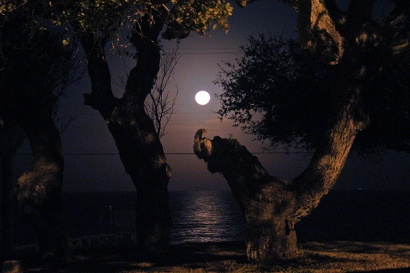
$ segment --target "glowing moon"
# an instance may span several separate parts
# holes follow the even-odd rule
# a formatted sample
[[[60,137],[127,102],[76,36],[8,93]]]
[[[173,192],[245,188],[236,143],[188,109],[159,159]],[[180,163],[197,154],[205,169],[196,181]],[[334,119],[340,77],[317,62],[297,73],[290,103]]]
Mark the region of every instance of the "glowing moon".
[[[210,100],[210,96],[208,92],[206,91],[200,91],[196,93],[195,97],[195,101],[200,105],[206,105]]]

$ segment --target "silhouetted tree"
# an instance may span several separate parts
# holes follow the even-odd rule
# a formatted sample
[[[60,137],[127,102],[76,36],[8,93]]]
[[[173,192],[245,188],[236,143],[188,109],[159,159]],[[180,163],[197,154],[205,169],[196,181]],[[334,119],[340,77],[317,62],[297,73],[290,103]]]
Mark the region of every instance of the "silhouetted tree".
[[[29,218],[36,229],[40,250],[44,257],[61,258],[69,251],[68,240],[61,213],[61,196],[64,161],[60,136],[52,118],[56,99],[62,91],[73,78],[74,64],[72,57],[73,48],[74,44],[62,46],[64,37],[61,28],[52,27],[42,3],[37,1],[23,2],[6,14],[1,14],[1,23],[0,30],[1,36],[0,69],[0,116],[2,120],[23,130],[31,145],[33,159],[31,170],[25,173],[18,179],[17,192],[17,198],[19,206],[25,217]],[[8,146],[14,146],[14,137],[9,137],[2,144],[1,151],[8,150]],[[2,168],[7,166],[2,161]],[[12,171],[10,164],[7,171]],[[8,3],[2,3],[2,8]]]
[[[2,257],[4,257],[13,253],[14,247],[14,225],[13,227],[14,219],[14,204],[13,200],[15,199],[13,188],[14,181],[13,162],[14,154],[21,144],[24,138],[22,130],[12,121],[10,120],[0,118],[0,194],[1,192],[0,201],[0,219],[1,223],[0,230],[0,253]]]
[[[219,97],[221,101],[221,108],[218,112],[221,119],[227,117],[233,120],[235,125],[239,127],[247,133],[255,135],[258,140],[270,140],[272,146],[281,144],[298,147],[302,146],[308,149],[314,148],[324,129],[328,115],[330,97],[324,85],[326,78],[324,74],[325,66],[314,58],[293,39],[286,40],[282,37],[266,37],[261,34],[258,38],[250,37],[248,46],[242,48],[244,55],[237,63],[225,63],[225,68],[219,74],[215,83],[222,87],[223,92]]]
[[[160,66],[160,47],[158,40],[162,34],[166,39],[181,39],[187,37],[192,30],[203,34],[212,25],[227,28],[226,19],[231,13],[231,7],[226,1],[184,1],[97,1],[79,1],[65,6],[52,2],[60,11],[56,21],[64,20],[69,22],[80,41],[88,60],[88,71],[91,81],[91,94],[84,94],[85,103],[98,111],[105,120],[118,148],[119,154],[126,171],[130,176],[136,188],[137,194],[137,243],[140,250],[153,251],[169,243],[171,220],[168,202],[168,192],[167,187],[171,174],[171,170],[167,163],[161,142],[153,121],[145,111],[144,104],[154,85]],[[113,41],[114,47],[118,45],[115,34],[122,26],[130,26],[129,42],[136,49],[136,65],[130,70],[123,96],[118,99],[112,94],[111,75],[106,57],[107,42]]]
[[[152,120],[145,111],[144,106],[145,99],[151,91],[158,73],[160,61],[160,47],[157,41],[165,25],[166,27],[163,37],[167,39],[181,39],[187,37],[192,30],[202,34],[212,26],[227,28],[227,17],[231,14],[232,8],[226,1],[215,0],[209,1],[104,1],[33,1],[29,3],[25,1],[18,1],[11,3],[3,3],[0,7],[1,23],[13,17],[14,11],[29,7],[36,18],[33,22],[41,21],[45,18],[51,23],[40,27],[45,30],[62,25],[67,31],[61,45],[66,47],[78,38],[86,54],[88,71],[91,81],[91,94],[84,94],[85,104],[94,108],[102,115],[117,145],[121,159],[137,190],[137,228],[138,244],[141,249],[155,249],[168,243],[171,220],[169,211],[167,186],[171,173]],[[123,97],[118,99],[113,95],[111,85],[111,75],[106,58],[106,49],[109,41],[113,47],[120,47],[118,31],[122,25],[130,28],[129,41],[136,50],[135,58],[137,62],[135,67],[130,71]]]
[[[333,0],[289,1],[297,10],[299,41],[302,48],[308,50],[315,62],[307,64],[294,58],[290,44],[280,42],[266,47],[267,41],[263,39],[254,41],[245,51],[245,56],[237,67],[231,66],[232,70],[224,71],[227,79],[221,81],[226,93],[222,95],[222,115],[234,111],[231,117],[260,137],[289,144],[303,144],[315,149],[309,166],[298,176],[291,180],[282,180],[269,175],[256,158],[235,140],[216,137],[212,140],[203,137],[205,130],[198,130],[194,140],[194,150],[198,157],[207,161],[209,171],[222,173],[228,182],[245,215],[248,227],[247,254],[249,259],[258,261],[289,258],[297,255],[295,224],[312,211],[333,186],[339,176],[357,136],[367,129],[375,128],[368,136],[377,136],[371,144],[408,150],[409,127],[408,49],[409,45],[410,9],[408,1],[393,1],[391,12],[385,19],[376,21],[373,15],[375,0],[364,0],[350,1],[347,10],[341,10]],[[262,116],[261,122],[252,123],[252,118],[255,112]],[[324,69],[312,69],[319,62],[324,65]],[[245,6],[248,1],[238,1]],[[313,75],[305,74],[311,69]],[[301,92],[305,86],[306,93]],[[317,95],[320,101],[313,97]]]
[[[226,68],[221,71],[215,83],[222,87],[223,93],[219,96],[221,101],[221,108],[219,114],[221,118],[227,117],[231,119],[246,132],[254,135],[260,140],[269,140],[272,146],[281,145],[296,147],[300,147],[311,150],[316,148],[327,126],[332,97],[327,87],[333,79],[326,74],[326,66],[307,50],[303,50],[300,45],[293,39],[286,40],[282,37],[277,38],[261,35],[257,38],[250,37],[248,46],[242,47],[244,55],[237,63],[225,63]],[[374,149],[386,148],[410,151],[407,143],[409,139],[410,124],[408,112],[410,105],[410,87],[409,50],[385,61],[383,70],[377,74],[362,95],[364,113],[372,121],[367,128],[358,134],[354,147],[361,152],[370,152]],[[387,57],[381,54],[373,59]]]

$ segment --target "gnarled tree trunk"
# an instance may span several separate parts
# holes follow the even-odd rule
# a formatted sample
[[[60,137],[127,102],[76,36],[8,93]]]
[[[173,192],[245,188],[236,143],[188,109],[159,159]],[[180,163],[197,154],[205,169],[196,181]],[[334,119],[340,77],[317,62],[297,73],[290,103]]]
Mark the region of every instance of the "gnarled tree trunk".
[[[1,202],[0,207],[1,219],[0,236],[1,252],[0,252],[2,256],[7,255],[13,252],[14,241],[13,222],[13,216],[14,212],[13,203],[13,193],[12,189],[13,181],[13,160],[14,154],[8,154],[0,156],[0,170],[1,194],[0,198]]]
[[[47,108],[42,108],[36,105],[33,110],[32,105],[20,105],[26,112],[22,115],[18,115],[16,122],[7,119],[1,139],[1,146],[2,217],[2,251],[7,254],[11,254],[13,238],[11,221],[12,215],[12,200],[13,167],[12,162],[13,156],[23,139],[23,130],[31,144],[33,159],[31,170],[25,173],[18,179],[17,188],[17,200],[24,217],[27,217],[34,227],[38,238],[39,250],[44,258],[59,259],[68,258],[71,254],[68,235],[62,215],[62,202],[61,198],[62,190],[64,160],[62,153],[62,145],[59,133]]]
[[[84,94],[85,103],[98,110],[105,120],[117,146],[121,159],[126,171],[130,176],[136,188],[137,194],[136,225],[137,243],[140,251],[154,251],[169,244],[171,220],[168,201],[168,183],[171,175],[171,171],[167,163],[163,148],[155,129],[153,122],[145,112],[144,107],[144,101],[152,88],[159,69],[160,54],[157,39],[164,23],[163,13],[153,11],[155,24],[151,24],[150,17],[145,16],[139,20],[135,27],[131,41],[137,50],[137,64],[130,72],[124,96],[120,99],[115,98],[112,92],[110,73],[104,50],[105,42],[100,40],[92,33],[84,33],[82,37],[82,45],[86,52],[88,61],[88,70],[92,85],[91,94]]]
[[[0,190],[1,194],[0,199],[0,219],[1,223],[0,230],[0,254],[4,257],[13,253],[14,247],[14,230],[13,225],[14,219],[13,217],[15,213],[13,201],[15,197],[13,189],[14,179],[14,169],[13,167],[14,155],[16,151],[21,144],[23,139],[23,134],[20,128],[14,123],[9,120],[4,120],[0,118],[0,181],[1,185]]]
[[[198,130],[194,140],[194,150],[198,157],[206,161],[211,172],[220,172],[226,179],[245,216],[248,228],[247,245],[247,255],[250,260],[262,261],[289,258],[297,256],[296,237],[294,225],[311,212],[319,203],[322,197],[328,193],[339,177],[354,141],[357,133],[368,126],[369,121],[362,109],[361,93],[368,87],[381,68],[381,63],[372,59],[375,55],[369,53],[381,43],[377,31],[367,26],[372,23],[371,13],[375,0],[351,1],[347,12],[340,11],[334,1],[310,0],[312,1],[287,1],[296,7],[298,15],[298,24],[301,43],[328,66],[326,86],[332,99],[330,107],[329,118],[326,131],[317,147],[309,165],[299,176],[289,181],[281,180],[269,175],[256,158],[235,140],[215,137],[212,141],[203,137],[204,130]],[[245,4],[253,1],[238,1]]]
[[[33,159],[31,170],[25,173],[18,179],[17,198],[19,206],[23,213],[33,224],[37,234],[40,252],[44,258],[59,259],[69,258],[71,251],[68,235],[62,214],[62,189],[64,160],[62,152],[62,145],[59,132],[47,110],[42,113],[36,111],[19,120],[19,124],[25,132],[30,142]]]
[[[303,173],[294,179],[289,181],[270,176],[257,159],[234,139],[223,139],[217,136],[212,140],[202,137],[206,130],[202,129],[197,132],[194,139],[194,151],[199,158],[207,162],[209,171],[222,173],[232,190],[234,196],[239,203],[247,223],[247,255],[250,260],[261,261],[294,258],[297,254],[297,238],[294,226],[298,222],[315,208],[336,182],[342,170],[354,141],[356,134],[366,126],[365,122],[357,119],[356,114],[359,109],[360,85],[347,79],[341,71],[337,71],[341,81],[336,81],[340,86],[333,86],[340,91],[334,107],[333,117],[328,130],[321,143],[317,148],[309,165]]]
[[[293,257],[297,254],[296,237],[292,223],[287,221],[289,220],[295,205],[296,198],[294,190],[290,190],[288,181],[282,181],[275,177],[269,175],[260,163],[257,158],[250,153],[247,149],[234,139],[223,139],[215,136],[213,140],[202,137],[206,130],[201,128],[196,134],[194,140],[194,151],[197,156],[207,162],[209,172],[220,172],[226,179],[232,191],[234,197],[238,202],[243,213],[247,224],[247,255],[250,260],[267,260],[277,258],[289,258]]]

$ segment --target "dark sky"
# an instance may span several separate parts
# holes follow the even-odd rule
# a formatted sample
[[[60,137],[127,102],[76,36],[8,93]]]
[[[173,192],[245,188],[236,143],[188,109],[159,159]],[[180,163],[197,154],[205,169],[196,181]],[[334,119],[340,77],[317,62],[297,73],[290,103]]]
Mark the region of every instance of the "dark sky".
[[[167,135],[161,139],[168,161],[174,172],[168,189],[176,190],[229,189],[222,175],[209,173],[204,162],[199,160],[192,152],[193,136],[198,129],[207,128],[209,139],[216,135],[223,137],[234,136],[252,152],[258,153],[263,151],[264,144],[252,140],[252,136],[246,135],[227,120],[220,122],[215,113],[219,107],[218,102],[213,95],[221,92],[213,83],[219,71],[218,65],[241,56],[239,46],[246,44],[248,36],[263,33],[275,35],[295,36],[296,13],[292,8],[278,1],[258,1],[244,9],[234,6],[234,15],[230,21],[231,28],[227,34],[221,30],[208,33],[205,38],[195,34],[182,41],[179,52],[180,58],[175,73],[175,80],[180,90],[176,105],[176,112],[167,128]],[[66,162],[64,191],[133,191],[134,187],[130,179],[126,174],[120,160],[113,140],[101,116],[94,110],[89,107],[83,107],[82,94],[90,92],[90,86],[87,73],[81,82],[71,88],[61,103],[61,113],[67,112],[72,114],[81,113],[62,134]],[[403,153],[390,152],[367,160],[351,154],[336,188],[343,189],[371,188],[378,189],[410,188],[410,156]],[[271,175],[283,178],[292,178],[300,173],[308,163],[311,155],[304,153],[287,153],[279,149],[270,154],[257,154],[259,159]],[[121,86],[125,76],[123,64],[128,63],[132,66],[132,60],[120,59],[114,55],[110,57],[113,89],[121,96]],[[200,90],[207,90],[211,95],[211,102],[205,106],[197,105],[194,100],[195,93]],[[29,169],[30,155],[17,155],[16,166],[19,172]],[[164,42],[164,48],[169,51],[174,46],[174,42]],[[30,151],[27,144],[19,150],[20,154],[26,154]]]

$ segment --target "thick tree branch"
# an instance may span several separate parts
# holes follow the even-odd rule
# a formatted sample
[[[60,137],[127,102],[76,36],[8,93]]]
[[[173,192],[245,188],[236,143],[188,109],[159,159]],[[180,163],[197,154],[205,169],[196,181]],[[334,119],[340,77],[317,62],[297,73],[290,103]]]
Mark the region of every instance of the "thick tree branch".
[[[297,9],[298,15],[298,25],[299,35],[302,45],[307,48],[320,54],[322,61],[333,65],[338,63],[343,56],[344,52],[344,39],[336,28],[335,18],[332,19],[327,8],[324,0],[312,0],[310,1],[298,1],[298,5]]]
[[[262,196],[261,192],[272,191],[268,198],[275,198],[274,192],[285,188],[288,182],[269,175],[267,171],[259,161],[257,157],[253,156],[248,150],[235,139],[224,139],[217,136],[211,140],[203,136],[208,132],[204,129],[199,129],[195,135],[193,148],[195,153],[199,159],[203,159],[207,164],[208,170],[213,173],[221,173],[226,179],[234,194],[237,198],[241,206],[246,210],[249,202],[256,194]]]
[[[135,47],[137,50],[136,59],[137,57],[137,64],[130,72],[126,86],[126,92],[124,96],[124,99],[132,101],[139,111],[143,111],[145,99],[152,89],[159,70],[160,60],[160,48],[157,40],[160,33],[163,28],[165,21],[166,12],[153,10],[152,12],[153,19],[149,14],[143,17],[135,24],[130,41]]]
[[[116,100],[112,92],[111,83],[111,76],[105,54],[104,46],[106,42],[102,41],[94,34],[90,32],[86,32],[82,34],[81,43],[87,55],[88,65],[88,71],[91,81],[91,94],[84,94],[84,104],[88,105],[99,111],[106,120],[110,115],[114,107]]]
[[[23,132],[19,126],[16,123],[9,119],[0,118],[0,196],[0,253],[4,256],[13,252],[14,240],[13,217],[15,210],[13,205],[14,195],[14,172],[13,170],[14,154],[21,144],[24,138]]]
[[[319,203],[321,199],[335,184],[343,168],[358,132],[363,130],[369,125],[369,120],[357,114],[362,111],[361,98],[362,83],[360,79],[356,78],[354,71],[346,72],[346,62],[334,67],[333,74],[328,75],[334,79],[329,87],[335,93],[335,102],[332,108],[328,129],[323,136],[322,142],[320,140],[309,165],[304,172],[293,180],[292,186],[296,192],[298,192],[299,203],[304,205],[298,207],[294,215],[294,222],[298,222],[302,218],[309,214]]]
[[[295,198],[294,193],[288,190],[288,181],[281,180],[269,175],[257,158],[250,153],[246,148],[234,139],[223,139],[219,137],[215,137],[211,140],[204,137],[206,129],[199,129],[194,138],[194,151],[197,156],[205,161],[210,172],[219,172],[224,176],[230,187],[235,198],[238,202],[247,222],[247,254],[249,259],[254,260],[277,258],[289,258],[294,256],[297,252],[296,237],[292,220],[292,214],[295,209]],[[262,247],[267,251],[259,251]]]

